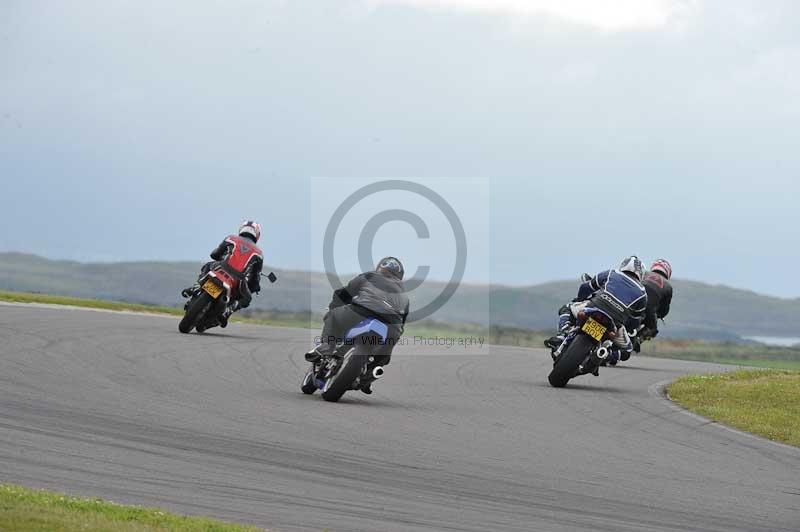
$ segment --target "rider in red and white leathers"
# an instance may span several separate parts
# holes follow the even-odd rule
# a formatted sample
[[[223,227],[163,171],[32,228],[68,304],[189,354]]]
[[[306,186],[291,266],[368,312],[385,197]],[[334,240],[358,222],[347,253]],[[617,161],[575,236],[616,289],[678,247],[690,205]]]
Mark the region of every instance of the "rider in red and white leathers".
[[[201,276],[208,272],[214,264],[221,264],[226,271],[240,280],[239,298],[230,302],[224,313],[220,317],[220,326],[225,327],[231,314],[241,308],[247,308],[252,300],[252,293],[260,293],[260,278],[263,265],[263,251],[255,244],[259,241],[261,234],[261,225],[251,220],[245,220],[241,224],[237,235],[228,236],[209,254],[213,261],[206,263],[201,269]],[[200,287],[196,284],[182,291],[183,297],[190,297]]]

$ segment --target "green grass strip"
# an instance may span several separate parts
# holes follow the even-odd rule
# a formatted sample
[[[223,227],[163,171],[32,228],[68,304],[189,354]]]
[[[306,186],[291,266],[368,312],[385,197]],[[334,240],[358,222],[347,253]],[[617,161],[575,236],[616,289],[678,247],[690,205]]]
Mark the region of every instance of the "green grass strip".
[[[777,441],[800,447],[800,372],[787,370],[739,370],[731,373],[707,375],[697,375],[682,377],[669,386],[668,391],[670,398],[682,406],[707,418]]]
[[[663,358],[667,358],[725,364],[800,370],[800,348],[793,348],[727,343],[714,343],[692,340],[658,339],[644,344],[642,355]],[[546,332],[494,325],[454,324],[426,320],[409,324],[405,332],[405,337],[418,336],[425,337],[456,338],[476,336],[485,338],[485,344],[541,348],[543,340],[551,335]],[[182,308],[32,293],[0,291],[0,301],[63,305],[120,311],[142,312],[183,316]],[[322,316],[308,312],[296,313],[247,309],[238,313],[231,320],[235,322],[282,327],[313,329],[321,328]]]
[[[114,301],[92,299],[31,293],[0,291],[0,301],[23,303],[29,303],[72,306],[117,311],[126,311],[183,316],[184,312],[182,308]],[[294,314],[265,312],[266,313],[254,313],[252,317],[234,316],[231,321],[244,323],[299,328],[309,328],[309,320]]]
[[[122,505],[98,499],[75,497],[46,491],[34,490],[8,485],[0,485],[0,530],[20,532],[70,532],[74,531],[91,532],[111,531],[130,532],[159,531],[192,532],[252,532],[260,529],[230,524],[208,518],[180,516],[156,509]]]
[[[156,313],[175,315],[181,315],[184,313],[180,309],[171,307],[102,300],[31,293],[0,291],[0,301],[24,303],[32,303],[73,306],[89,308],[113,310],[118,311],[126,311]]]

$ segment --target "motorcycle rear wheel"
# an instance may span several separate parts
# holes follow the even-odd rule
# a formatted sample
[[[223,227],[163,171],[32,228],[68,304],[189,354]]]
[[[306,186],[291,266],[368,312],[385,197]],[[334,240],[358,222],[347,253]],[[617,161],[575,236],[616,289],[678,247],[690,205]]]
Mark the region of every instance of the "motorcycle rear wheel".
[[[369,359],[369,354],[367,350],[364,346],[356,346],[345,355],[339,370],[331,379],[329,385],[323,390],[322,395],[323,399],[330,402],[335,402],[339,400],[346,391],[353,389],[353,384],[363,371]]]
[[[205,292],[201,292],[197,297],[190,301],[184,316],[180,322],[178,328],[180,332],[185,334],[190,332],[209,310],[214,301],[210,295]]]
[[[594,340],[585,334],[581,333],[573,340],[555,364],[548,378],[552,387],[565,387],[569,380],[575,376],[579,367],[590,351],[597,344]]]

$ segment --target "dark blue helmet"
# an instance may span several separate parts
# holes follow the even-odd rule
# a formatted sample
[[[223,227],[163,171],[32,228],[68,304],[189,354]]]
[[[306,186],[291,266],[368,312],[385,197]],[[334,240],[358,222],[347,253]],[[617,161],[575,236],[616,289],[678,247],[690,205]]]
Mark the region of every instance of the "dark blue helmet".
[[[389,256],[390,257],[385,257],[379,261],[375,270],[380,272],[384,271],[401,280],[404,278],[404,268],[399,259]]]

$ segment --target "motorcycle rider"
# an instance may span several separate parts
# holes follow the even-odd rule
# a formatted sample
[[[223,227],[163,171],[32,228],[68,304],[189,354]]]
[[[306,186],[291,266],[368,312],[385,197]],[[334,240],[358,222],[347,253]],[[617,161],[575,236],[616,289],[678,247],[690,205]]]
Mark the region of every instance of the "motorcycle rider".
[[[645,276],[643,281],[647,294],[647,306],[643,323],[644,327],[633,340],[635,352],[639,352],[642,341],[654,338],[658,335],[658,319],[664,319],[669,313],[673,293],[673,289],[670,283],[672,272],[671,264],[665,259],[658,259],[652,263],[650,270]]]
[[[320,344],[304,355],[307,361],[316,362],[323,356],[332,354],[338,342],[342,341],[348,330],[367,318],[377,318],[388,326],[387,341],[377,348],[373,366],[385,366],[389,364],[393,348],[403,333],[405,324],[409,311],[409,301],[403,284],[404,268],[399,259],[390,256],[380,259],[374,271],[366,272],[355,277],[344,287],[334,291],[324,322]],[[361,386],[362,391],[368,394],[372,393],[370,381]]]
[[[248,307],[252,300],[252,292],[260,293],[260,278],[263,265],[263,254],[260,248],[256,245],[261,235],[261,224],[251,220],[244,220],[240,225],[237,235],[228,236],[209,254],[213,260],[205,264],[201,269],[201,277],[205,274],[217,263],[222,263],[227,272],[238,277],[240,281],[239,288],[239,298],[229,302],[219,319],[221,328],[227,327],[229,317],[239,309]],[[186,298],[190,298],[200,287],[198,282],[190,287],[183,290],[181,294]]]
[[[563,342],[569,329],[576,324],[578,313],[588,306],[590,300],[599,292],[604,291],[624,307],[629,315],[628,323],[620,324],[613,342],[614,348],[611,355],[615,361],[621,356],[629,355],[634,347],[627,329],[635,330],[644,318],[647,305],[647,292],[642,283],[644,276],[644,270],[641,260],[636,256],[631,256],[624,259],[617,269],[603,271],[582,284],[579,289],[577,298],[570,304],[563,306],[559,311],[558,335],[550,338],[543,343],[550,348],[554,357],[556,352]]]

